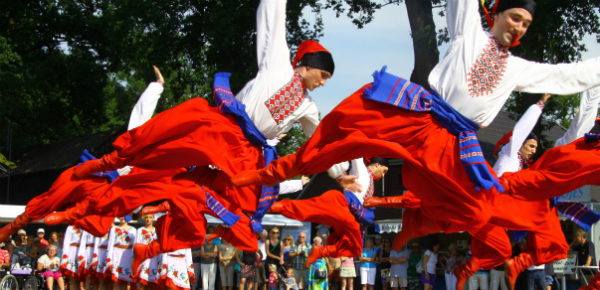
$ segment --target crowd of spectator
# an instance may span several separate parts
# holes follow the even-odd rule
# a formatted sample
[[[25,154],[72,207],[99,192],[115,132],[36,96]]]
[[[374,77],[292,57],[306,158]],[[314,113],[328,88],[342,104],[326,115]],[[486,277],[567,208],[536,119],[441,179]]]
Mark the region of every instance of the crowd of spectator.
[[[447,250],[440,253],[441,244],[436,241],[428,242],[425,250],[416,242],[412,243],[405,249],[397,251],[392,248],[392,239],[379,236],[366,239],[362,254],[358,257],[323,258],[306,267],[306,263],[313,247],[323,245],[329,234],[327,226],[309,244],[305,233],[300,233],[296,240],[289,234],[282,238],[280,229],[274,226],[269,232],[263,231],[260,236],[257,252],[247,252],[237,249],[227,241],[219,239],[209,240],[202,247],[190,250],[196,279],[190,281],[190,290],[212,290],[219,284],[223,290],[244,289],[260,289],[264,290],[295,289],[320,290],[329,289],[352,290],[358,274],[363,290],[373,290],[377,282],[385,290],[432,290],[436,281],[436,273],[443,273],[447,290],[456,290],[455,267],[465,263],[470,256],[468,249],[460,249],[454,244],[448,245]],[[8,238],[2,245],[0,252],[0,265],[5,268],[11,267],[36,269],[45,276],[50,290],[56,281],[59,289],[64,290],[65,282],[59,270],[65,232],[52,232],[47,241],[44,228],[39,228],[35,237],[20,229],[15,239]],[[555,279],[552,264],[533,266],[519,276],[515,290],[549,290]],[[462,290],[507,290],[503,266],[488,270],[481,269],[470,278]],[[578,251],[578,260],[580,266],[596,266],[594,243],[586,239],[586,233],[579,229],[571,246],[573,251]],[[519,254],[527,247],[527,240],[523,239],[514,246],[513,256]],[[214,233],[214,227],[210,226],[207,233]],[[438,267],[444,271],[437,272]]]

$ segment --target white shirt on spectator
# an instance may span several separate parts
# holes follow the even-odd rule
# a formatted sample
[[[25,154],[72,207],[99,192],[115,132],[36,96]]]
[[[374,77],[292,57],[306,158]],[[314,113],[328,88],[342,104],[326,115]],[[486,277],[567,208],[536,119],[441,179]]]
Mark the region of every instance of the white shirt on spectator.
[[[429,256],[429,260],[428,260],[426,265],[427,269],[427,272],[430,274],[435,274],[436,267],[438,259],[438,255],[437,253],[433,253],[431,250],[427,250],[424,254],[424,256],[422,257]]]
[[[43,264],[44,268],[46,268],[53,264],[56,266],[49,270],[53,270],[58,269],[58,267],[60,264],[60,258],[56,256],[54,258],[50,259],[47,254],[43,254],[38,260],[38,262]]]

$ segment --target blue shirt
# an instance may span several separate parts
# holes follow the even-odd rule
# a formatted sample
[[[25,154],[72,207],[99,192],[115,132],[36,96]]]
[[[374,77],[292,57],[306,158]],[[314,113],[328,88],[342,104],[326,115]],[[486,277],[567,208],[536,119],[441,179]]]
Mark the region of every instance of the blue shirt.
[[[364,248],[362,253],[362,257],[367,258],[371,258],[375,253],[376,255],[377,251],[375,248],[371,248],[370,252],[365,249],[367,248]],[[376,268],[376,266],[374,262],[362,262],[361,264],[361,268]]]

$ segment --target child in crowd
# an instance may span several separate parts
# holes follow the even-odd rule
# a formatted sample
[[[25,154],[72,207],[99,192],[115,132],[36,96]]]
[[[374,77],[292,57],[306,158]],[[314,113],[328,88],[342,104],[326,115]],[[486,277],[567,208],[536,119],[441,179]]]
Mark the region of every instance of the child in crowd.
[[[287,271],[287,277],[285,282],[286,288],[286,290],[290,290],[291,289],[297,290],[299,289],[294,277],[294,273],[293,268],[289,268]]]
[[[269,275],[268,286],[268,290],[277,290],[278,282],[279,279],[278,278],[276,265],[272,264],[270,264],[269,267],[270,274]]]

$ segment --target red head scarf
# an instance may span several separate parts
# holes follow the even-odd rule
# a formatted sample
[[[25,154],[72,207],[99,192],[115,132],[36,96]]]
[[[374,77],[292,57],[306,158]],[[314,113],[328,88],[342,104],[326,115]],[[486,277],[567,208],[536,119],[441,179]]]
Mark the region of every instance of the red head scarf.
[[[493,155],[495,155],[497,154],[499,149],[502,144],[506,144],[510,142],[510,139],[513,133],[512,129],[510,132],[509,132],[497,142],[493,152]]]
[[[295,68],[298,64],[298,62],[301,62],[301,65],[305,65],[327,71],[333,75],[334,68],[334,64],[333,59],[330,52],[317,42],[312,40],[306,40],[301,43],[293,60],[292,66]]]

